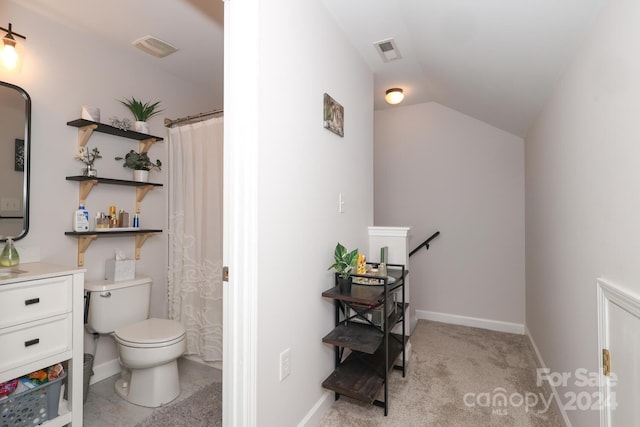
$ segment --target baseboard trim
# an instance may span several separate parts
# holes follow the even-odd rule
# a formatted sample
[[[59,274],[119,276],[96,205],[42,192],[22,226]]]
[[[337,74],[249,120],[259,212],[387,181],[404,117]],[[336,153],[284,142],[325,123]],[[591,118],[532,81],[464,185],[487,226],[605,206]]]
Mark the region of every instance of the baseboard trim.
[[[525,328],[523,324],[512,323],[487,319],[477,318],[423,310],[417,310],[415,311],[417,319],[422,319],[458,325],[474,327],[501,332],[511,333],[523,335],[525,332]]]
[[[313,427],[319,425],[322,417],[330,407],[333,403],[332,396],[333,398],[333,392],[325,391],[316,403],[300,422],[297,427]]]
[[[556,387],[548,381],[545,381],[544,384],[545,388],[552,393],[553,393],[554,399],[558,407],[566,427],[572,427],[571,423],[560,399],[559,393],[557,391]],[[548,368],[544,362],[537,346],[527,327],[525,327],[525,334],[527,337],[532,348],[533,348],[537,361],[538,367],[546,369]]]
[[[98,382],[108,378],[119,373],[121,370],[120,364],[118,359],[114,359],[103,363],[99,365],[93,365],[93,371],[94,373],[91,377],[90,381],[90,385]]]

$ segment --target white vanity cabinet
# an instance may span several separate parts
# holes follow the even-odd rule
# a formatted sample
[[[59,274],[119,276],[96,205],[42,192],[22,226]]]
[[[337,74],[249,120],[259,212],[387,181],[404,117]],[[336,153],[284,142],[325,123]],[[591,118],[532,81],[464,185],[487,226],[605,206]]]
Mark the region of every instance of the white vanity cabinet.
[[[0,382],[4,382],[64,361],[68,361],[67,380],[68,400],[63,400],[58,411],[58,417],[45,422],[41,426],[52,427],[63,426],[73,422],[73,426],[82,426],[83,390],[84,270],[75,268],[43,263],[24,263],[12,268],[0,269]]]

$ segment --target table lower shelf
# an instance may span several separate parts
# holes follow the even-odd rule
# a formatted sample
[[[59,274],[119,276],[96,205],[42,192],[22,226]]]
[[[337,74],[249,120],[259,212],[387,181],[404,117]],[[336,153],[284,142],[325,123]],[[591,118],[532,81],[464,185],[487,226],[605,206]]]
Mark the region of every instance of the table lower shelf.
[[[408,342],[408,337],[395,334],[389,334],[388,366],[384,367],[384,346],[380,346],[375,353],[370,354],[354,351],[337,367],[330,376],[326,378],[322,384],[323,387],[335,392],[370,404],[374,402],[377,394],[384,384],[385,378],[385,368],[388,373],[397,358],[402,352],[403,346]]]

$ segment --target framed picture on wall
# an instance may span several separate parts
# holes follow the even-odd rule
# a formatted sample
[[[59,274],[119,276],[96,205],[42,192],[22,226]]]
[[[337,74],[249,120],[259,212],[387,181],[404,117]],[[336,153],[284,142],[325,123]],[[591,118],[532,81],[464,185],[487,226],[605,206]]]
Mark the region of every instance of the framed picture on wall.
[[[24,171],[24,140],[20,139],[15,139],[15,154],[14,167],[15,171]]]
[[[341,137],[344,137],[344,108],[330,96],[326,93],[324,93],[324,127],[328,129]]]

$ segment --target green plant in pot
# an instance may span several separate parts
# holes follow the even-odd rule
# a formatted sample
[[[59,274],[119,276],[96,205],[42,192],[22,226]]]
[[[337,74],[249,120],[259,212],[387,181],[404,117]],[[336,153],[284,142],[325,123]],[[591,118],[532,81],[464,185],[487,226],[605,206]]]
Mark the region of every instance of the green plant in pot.
[[[351,271],[355,268],[358,258],[358,248],[352,251],[348,251],[345,246],[344,246],[338,242],[334,252],[334,263],[327,269],[334,269],[338,275],[338,278],[341,290],[346,291],[350,290],[352,276],[350,276]]]
[[[152,103],[150,102],[143,102],[132,97],[130,99],[120,100],[118,101],[129,109],[133,115],[136,121],[134,124],[134,129],[139,132],[148,133],[149,131],[148,120],[165,110],[159,109],[160,105],[160,101]]]
[[[123,167],[131,169],[134,171],[134,180],[145,182],[148,180],[148,173],[153,169],[161,170],[162,164],[160,160],[158,159],[153,163],[146,152],[139,153],[134,150],[132,150],[123,157],[115,157],[115,160],[124,160]]]

